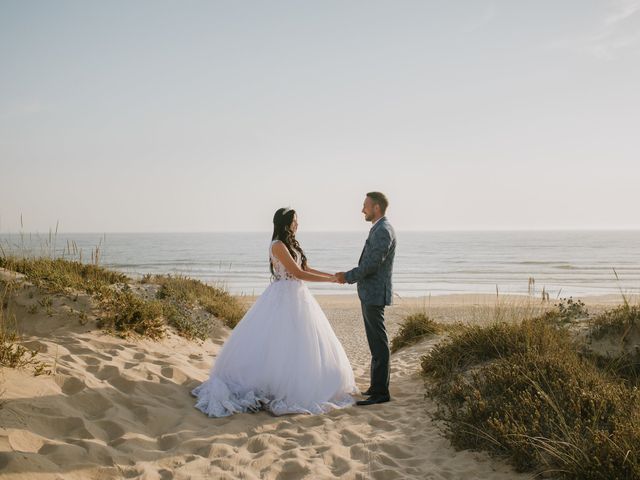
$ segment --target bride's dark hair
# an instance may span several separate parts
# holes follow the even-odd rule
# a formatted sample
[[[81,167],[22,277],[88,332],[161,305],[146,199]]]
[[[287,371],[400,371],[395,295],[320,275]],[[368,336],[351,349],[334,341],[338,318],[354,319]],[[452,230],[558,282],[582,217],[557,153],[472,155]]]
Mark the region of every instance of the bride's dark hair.
[[[301,247],[295,237],[295,233],[292,231],[291,227],[294,218],[296,214],[295,210],[286,208],[280,208],[274,213],[273,222],[274,227],[273,231],[272,240],[279,240],[284,243],[292,257],[297,260],[299,254],[301,256],[302,264],[302,269],[306,271],[307,265],[307,259]],[[270,259],[270,268],[272,275],[275,275],[273,265]]]

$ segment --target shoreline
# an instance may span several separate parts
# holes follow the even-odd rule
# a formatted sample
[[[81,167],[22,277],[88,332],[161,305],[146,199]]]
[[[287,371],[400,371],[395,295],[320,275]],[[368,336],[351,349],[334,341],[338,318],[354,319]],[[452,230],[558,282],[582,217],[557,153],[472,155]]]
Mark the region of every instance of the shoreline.
[[[570,298],[568,297],[553,298],[543,302],[539,296],[532,296],[524,294],[502,294],[498,295],[483,293],[451,293],[439,295],[408,297],[394,296],[392,307],[399,306],[454,306],[466,306],[475,304],[489,306],[495,305],[497,300],[503,302],[553,304],[559,302],[561,298]],[[581,300],[587,305],[614,305],[624,303],[623,295],[619,294],[595,294],[597,295],[571,296],[574,300]],[[313,296],[322,304],[345,305],[359,304],[358,294],[346,294],[314,293]],[[260,295],[233,295],[245,303],[254,302]],[[640,294],[630,294],[625,296],[629,304],[640,303]]]

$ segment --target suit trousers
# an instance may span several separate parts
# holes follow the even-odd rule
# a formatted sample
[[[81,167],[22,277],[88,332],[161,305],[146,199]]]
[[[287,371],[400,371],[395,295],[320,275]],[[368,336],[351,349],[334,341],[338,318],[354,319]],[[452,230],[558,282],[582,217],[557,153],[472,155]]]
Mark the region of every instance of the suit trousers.
[[[370,390],[372,394],[379,395],[389,395],[390,361],[390,353],[387,334],[384,322],[385,305],[368,305],[361,303],[362,310],[367,338],[371,354],[371,367],[370,371],[371,379],[371,385]]]

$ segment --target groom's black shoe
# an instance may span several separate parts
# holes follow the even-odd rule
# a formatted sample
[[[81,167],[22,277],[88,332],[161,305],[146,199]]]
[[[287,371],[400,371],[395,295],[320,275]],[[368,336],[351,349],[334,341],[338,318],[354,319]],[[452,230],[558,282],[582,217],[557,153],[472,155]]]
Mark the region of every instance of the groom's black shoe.
[[[370,386],[366,391],[362,392],[361,391],[361,395],[365,396],[369,396],[373,395],[373,391],[372,393],[371,388]]]
[[[389,402],[390,400],[390,396],[388,395],[374,395],[369,398],[365,400],[357,401],[355,405],[362,406],[370,405]]]

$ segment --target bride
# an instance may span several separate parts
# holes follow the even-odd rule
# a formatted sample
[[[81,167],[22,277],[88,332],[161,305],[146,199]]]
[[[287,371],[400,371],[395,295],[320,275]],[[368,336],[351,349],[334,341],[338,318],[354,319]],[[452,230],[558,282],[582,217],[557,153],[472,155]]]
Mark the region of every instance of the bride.
[[[209,379],[191,391],[197,399],[195,407],[210,416],[221,417],[237,413],[265,409],[276,415],[295,413],[317,414],[352,405],[354,401],[350,395],[357,392],[352,369],[342,346],[333,331],[325,315],[303,281],[336,282],[336,276],[311,269],[308,265],[306,257],[295,236],[298,224],[295,210],[280,207],[275,213],[273,220],[274,228],[270,250],[270,267],[274,281],[267,288],[235,328],[221,350],[212,368]]]

